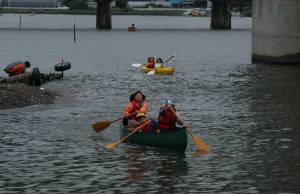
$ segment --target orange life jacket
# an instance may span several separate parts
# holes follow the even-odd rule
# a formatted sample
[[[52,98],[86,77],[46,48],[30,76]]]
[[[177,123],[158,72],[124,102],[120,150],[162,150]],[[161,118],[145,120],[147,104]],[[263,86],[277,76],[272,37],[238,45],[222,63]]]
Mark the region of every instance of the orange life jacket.
[[[134,100],[132,100],[124,109],[124,114],[123,112],[124,117],[127,117],[129,119],[136,119],[136,115],[135,114],[131,116],[128,117],[128,115],[129,115],[136,112],[137,111],[145,113],[147,112],[147,104],[148,103],[144,102],[140,104],[138,103]]]
[[[148,68],[155,68],[155,63],[150,62],[152,63],[147,63],[146,66]]]
[[[150,59],[149,57],[146,65],[147,68],[155,68],[155,64],[154,60],[151,60],[151,56]]]
[[[19,75],[25,73],[25,65],[21,63],[17,63],[19,64],[16,64],[12,67],[9,69],[8,68],[8,73],[11,75]]]

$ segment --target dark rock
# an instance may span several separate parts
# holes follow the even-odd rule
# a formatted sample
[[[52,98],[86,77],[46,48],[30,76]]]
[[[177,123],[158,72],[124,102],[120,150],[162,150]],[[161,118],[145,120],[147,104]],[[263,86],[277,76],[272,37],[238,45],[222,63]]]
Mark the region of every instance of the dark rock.
[[[41,88],[32,86],[21,83],[0,83],[0,109],[16,108],[28,106],[36,104],[49,104],[53,103],[55,98],[56,94],[48,90],[42,89]]]

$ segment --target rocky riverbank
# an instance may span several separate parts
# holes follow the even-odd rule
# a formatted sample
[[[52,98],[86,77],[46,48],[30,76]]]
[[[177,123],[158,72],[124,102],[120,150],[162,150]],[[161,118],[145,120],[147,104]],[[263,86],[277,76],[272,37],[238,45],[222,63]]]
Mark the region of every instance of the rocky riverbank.
[[[55,98],[57,95],[56,93],[45,89],[28,85],[21,83],[0,83],[0,109],[17,108],[33,105],[38,104],[50,104],[54,102]]]

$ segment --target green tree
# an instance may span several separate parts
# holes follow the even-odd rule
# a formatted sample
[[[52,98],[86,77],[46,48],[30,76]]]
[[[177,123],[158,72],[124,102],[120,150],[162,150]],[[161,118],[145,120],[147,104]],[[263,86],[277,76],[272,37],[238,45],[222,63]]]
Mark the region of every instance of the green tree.
[[[88,7],[86,2],[84,1],[86,0],[64,0],[63,3],[64,5],[68,6],[71,10],[78,9],[87,9]]]
[[[123,9],[127,8],[128,0],[116,0],[116,7],[118,7],[122,9]]]

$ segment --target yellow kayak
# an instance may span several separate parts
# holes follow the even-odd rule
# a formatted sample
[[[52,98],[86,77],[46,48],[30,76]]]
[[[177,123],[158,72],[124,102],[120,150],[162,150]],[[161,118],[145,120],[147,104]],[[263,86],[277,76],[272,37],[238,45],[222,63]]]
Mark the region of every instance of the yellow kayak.
[[[174,73],[175,69],[174,67],[168,67],[152,68],[147,68],[144,64],[141,68],[143,72],[147,73],[151,71],[154,71],[155,74],[170,75],[172,75]]]

